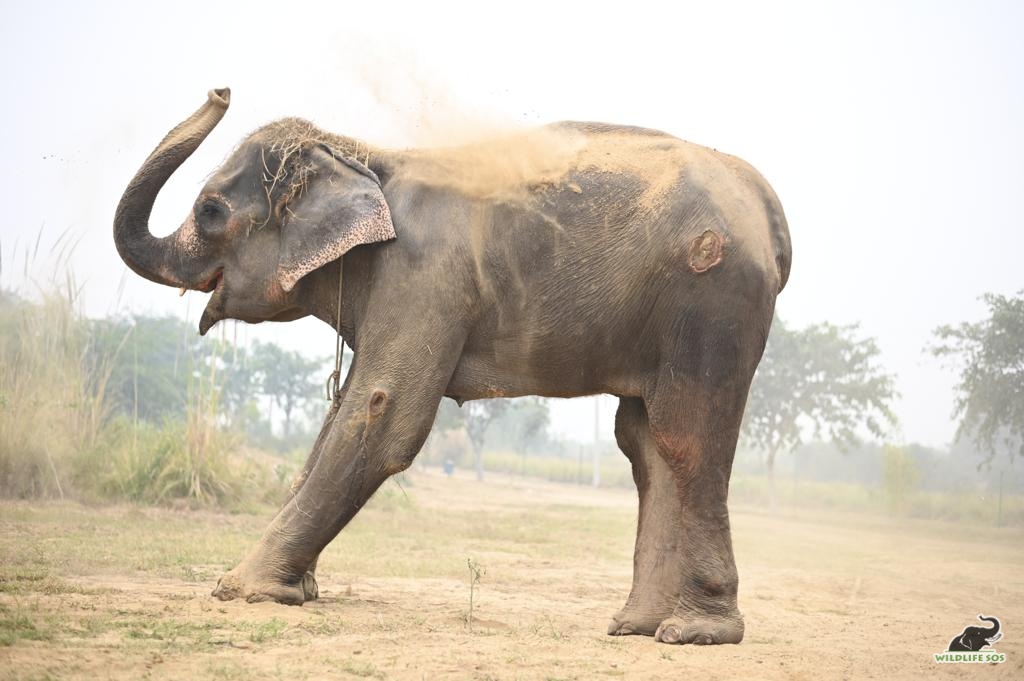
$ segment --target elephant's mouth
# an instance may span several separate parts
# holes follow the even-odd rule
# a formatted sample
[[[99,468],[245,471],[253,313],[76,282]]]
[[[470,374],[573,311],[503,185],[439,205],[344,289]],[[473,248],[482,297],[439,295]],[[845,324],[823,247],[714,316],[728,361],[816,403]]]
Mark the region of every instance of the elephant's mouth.
[[[179,287],[179,295],[182,296],[189,290],[195,290],[206,293],[213,291],[219,284],[223,276],[223,268],[218,268],[213,275],[208,278],[201,283],[193,287]]]
[[[281,322],[292,321],[307,316],[308,312],[298,307],[290,306],[282,308],[268,306],[267,304],[254,302],[251,297],[232,295],[227,291],[222,267],[197,290],[212,292],[199,321],[199,335],[204,336],[218,322],[228,318],[235,319],[251,324],[257,324],[266,321],[276,321]]]
[[[211,292],[218,288],[223,282],[223,267],[217,269],[211,277],[198,287],[198,290],[205,292]]]

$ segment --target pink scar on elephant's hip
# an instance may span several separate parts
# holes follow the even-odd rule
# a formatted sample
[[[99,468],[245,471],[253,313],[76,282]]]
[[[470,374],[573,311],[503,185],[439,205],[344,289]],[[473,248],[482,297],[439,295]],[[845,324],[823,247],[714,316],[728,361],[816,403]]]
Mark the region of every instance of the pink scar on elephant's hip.
[[[724,238],[713,230],[708,229],[691,241],[688,248],[688,264],[695,273],[702,273],[712,268],[722,261]]]

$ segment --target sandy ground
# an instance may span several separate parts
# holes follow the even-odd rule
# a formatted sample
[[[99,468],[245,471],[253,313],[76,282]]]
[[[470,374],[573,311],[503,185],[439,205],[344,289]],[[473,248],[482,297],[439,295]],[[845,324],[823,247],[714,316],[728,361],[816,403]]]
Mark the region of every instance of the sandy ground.
[[[697,647],[656,644],[650,637],[606,637],[605,625],[629,592],[636,499],[629,493],[506,478],[483,483],[419,470],[404,489],[389,488],[329,547],[320,565],[321,600],[299,607],[215,601],[208,595],[217,577],[257,538],[270,513],[238,515],[118,507],[97,509],[71,504],[0,504],[0,678],[169,678],[588,679],[610,677],[645,679],[836,679],[954,677],[1024,678],[1024,531],[820,513],[733,508],[734,537],[741,579],[740,604],[746,618],[746,639],[738,646]],[[1002,665],[937,665],[932,657],[980,613],[1001,618],[1005,637],[995,647],[1008,658]],[[485,569],[474,600],[474,631],[468,629],[468,557]]]

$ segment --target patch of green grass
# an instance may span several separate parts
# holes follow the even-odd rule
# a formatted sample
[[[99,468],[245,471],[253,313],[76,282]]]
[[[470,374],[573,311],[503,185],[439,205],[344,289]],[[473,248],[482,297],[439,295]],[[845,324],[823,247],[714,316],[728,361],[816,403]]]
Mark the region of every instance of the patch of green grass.
[[[176,620],[148,618],[142,618],[127,622],[114,624],[127,628],[126,637],[130,639],[155,640],[174,644],[183,639],[192,646],[206,646],[210,644],[214,623],[208,622],[198,624]]]
[[[84,617],[73,621],[65,622],[63,632],[67,635],[74,638],[93,638],[112,630],[116,627],[113,617],[107,614],[97,615],[98,616]]]
[[[109,592],[111,590],[88,588],[69,582],[51,574],[47,568],[34,563],[26,564],[0,564],[0,593],[18,596],[33,593],[49,595],[71,594],[92,595]]]
[[[567,633],[557,626],[555,621],[550,615],[546,615],[543,619],[536,619],[529,627],[530,633],[538,637],[549,638],[559,641],[564,641],[568,639]]]
[[[318,636],[334,636],[340,634],[344,628],[340,619],[331,618],[318,612],[319,617],[314,620],[307,620],[297,625],[297,629]]]
[[[39,641],[49,641],[53,639],[53,632],[48,628],[41,628],[39,624],[32,619],[19,608],[12,609],[0,604],[0,646],[10,646],[15,644],[19,639]]]
[[[244,665],[231,661],[219,661],[209,666],[209,672],[214,678],[223,679],[244,679],[251,678],[250,672]]]
[[[252,624],[249,636],[249,640],[255,643],[261,643],[278,638],[283,634],[287,627],[287,622],[278,618],[273,618],[266,621]]]
[[[260,515],[199,512],[185,513],[121,506],[99,510],[75,504],[17,505],[4,506],[5,521],[17,531],[0,532],[0,591],[25,593],[33,590],[32,583],[43,581],[54,572],[69,574],[100,574],[112,572],[139,571],[156,576],[201,581],[212,579],[225,569],[235,565],[258,538],[271,513],[270,508]],[[25,551],[23,532],[31,532],[31,536],[46,538],[43,551]]]
[[[372,664],[368,662],[359,662],[351,660],[347,660],[340,665],[341,670],[358,677],[383,679],[387,676]]]

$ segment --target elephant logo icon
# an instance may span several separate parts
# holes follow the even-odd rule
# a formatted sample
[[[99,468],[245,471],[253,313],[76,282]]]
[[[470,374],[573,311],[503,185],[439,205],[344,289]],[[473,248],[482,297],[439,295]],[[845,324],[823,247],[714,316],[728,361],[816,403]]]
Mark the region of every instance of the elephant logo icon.
[[[996,643],[1002,637],[1000,621],[996,618],[978,614],[978,619],[989,623],[988,627],[976,626],[968,626],[959,634],[952,639],[947,648],[947,652],[974,652]]]

